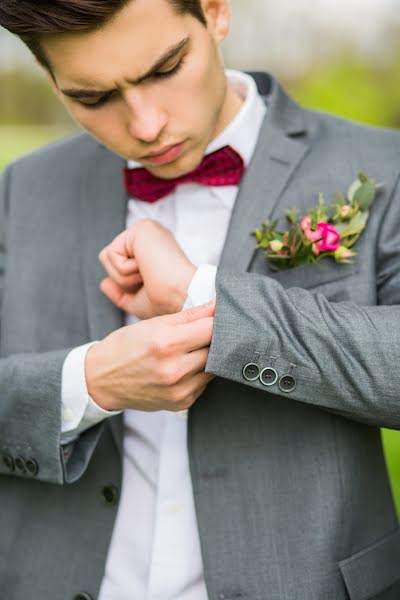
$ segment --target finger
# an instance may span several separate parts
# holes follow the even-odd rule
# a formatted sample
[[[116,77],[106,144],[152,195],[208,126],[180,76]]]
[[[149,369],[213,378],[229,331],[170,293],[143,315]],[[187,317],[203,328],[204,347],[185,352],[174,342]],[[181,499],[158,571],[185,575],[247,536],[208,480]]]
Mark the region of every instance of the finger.
[[[205,386],[209,384],[216,376],[208,373],[205,373],[203,369],[203,371],[198,373],[188,375],[182,379],[179,383],[191,382],[192,380],[196,383],[193,383],[194,387],[201,386]]]
[[[192,395],[199,396],[201,392],[205,390],[210,382],[215,376],[210,376],[204,373],[200,373],[191,377],[190,379],[183,380],[174,386],[174,391],[178,396],[182,396],[187,397]]]
[[[134,226],[121,232],[107,247],[107,249],[110,249],[127,258],[134,258],[133,244],[134,238]]]
[[[120,271],[116,269],[114,262],[112,261],[109,253],[105,252],[102,256],[101,261],[102,264],[108,274],[112,279],[122,290],[128,292],[135,290],[131,288],[133,288],[143,281],[140,272],[130,275],[125,275],[120,273]]]
[[[110,262],[121,276],[128,276],[139,272],[139,268],[137,262],[134,258],[128,258],[120,254],[116,251],[110,248],[107,255]]]
[[[137,290],[135,293],[125,292],[109,278],[107,278],[101,282],[100,287],[105,296],[121,310],[142,320],[148,319],[154,317],[154,309],[148,298],[146,291],[143,285],[139,285]]]
[[[208,316],[184,325],[176,326],[174,330],[174,344],[178,352],[185,354],[210,346],[212,338],[214,322],[214,318]]]
[[[196,307],[191,308],[168,316],[168,323],[172,325],[184,325],[189,324],[198,320],[214,316],[216,302],[214,297],[209,303]]]
[[[133,308],[134,304],[134,297],[140,290],[142,286],[138,285],[135,292],[127,292],[123,290],[110,278],[106,278],[100,282],[100,289],[105,296],[114,304],[119,308],[128,312]]]
[[[200,373],[204,373],[205,367],[207,362],[209,350],[208,348],[203,348],[180,356],[177,360],[177,369],[181,372],[181,381],[187,380]]]

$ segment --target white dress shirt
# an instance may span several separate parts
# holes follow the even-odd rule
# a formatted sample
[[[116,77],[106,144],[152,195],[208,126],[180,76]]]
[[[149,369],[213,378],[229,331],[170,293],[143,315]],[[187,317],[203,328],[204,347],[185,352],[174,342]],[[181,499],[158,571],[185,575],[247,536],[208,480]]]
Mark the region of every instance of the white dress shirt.
[[[150,413],[126,409],[123,414],[124,425],[123,448],[123,478],[119,508],[106,564],[99,600],[208,600],[203,574],[203,568],[187,450],[187,412],[176,413],[164,411]],[[153,204],[132,199],[128,201],[127,228],[139,219],[148,218],[157,220],[170,230],[189,259],[198,269],[190,285],[185,308],[205,303],[215,296],[215,277],[228,229],[232,210],[237,196],[238,186],[210,187],[189,183],[180,186],[171,194]],[[87,428],[114,414],[99,408],[88,395],[84,370],[85,356],[90,344],[72,350],[64,364],[62,382],[62,439],[65,444]],[[206,155],[228,144],[239,152],[247,167],[254,152],[266,108],[251,77],[240,72],[227,70],[226,73],[230,83],[245,101],[239,112],[223,132],[208,145]],[[138,321],[137,317],[126,315],[125,325],[131,325]],[[130,167],[141,166],[131,162]]]

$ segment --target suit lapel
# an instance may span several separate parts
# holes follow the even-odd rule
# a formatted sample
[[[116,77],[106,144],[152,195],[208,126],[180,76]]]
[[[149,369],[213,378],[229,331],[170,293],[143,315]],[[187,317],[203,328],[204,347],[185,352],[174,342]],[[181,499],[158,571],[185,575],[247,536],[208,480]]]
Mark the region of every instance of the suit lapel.
[[[118,234],[126,228],[127,196],[123,184],[122,170],[126,162],[103,147],[97,144],[93,158],[90,162],[84,178],[81,197],[81,220],[83,247],[83,264],[86,306],[91,340],[100,340],[119,328],[123,326],[123,313],[110,302],[102,293],[99,288],[99,284],[106,274],[98,259],[98,255],[102,248],[112,241]],[[108,420],[118,450],[122,453],[122,431],[123,425],[122,414]]]
[[[83,185],[83,192],[81,196],[81,220],[83,247],[83,263],[86,301],[90,335],[92,340],[100,340],[116,329],[122,326],[123,314],[102,293],[99,288],[99,284],[106,274],[98,259],[98,255],[102,248],[112,241],[126,226],[127,195],[123,186],[122,170],[124,165],[124,161],[101,146],[97,146],[95,154],[88,167]]]
[[[294,172],[308,152],[308,147],[304,142],[305,126],[303,110],[291,101],[275,82],[272,94],[267,100],[268,110],[261,129],[257,145],[251,162],[243,179],[233,212],[220,264],[221,269],[238,272],[247,270],[255,252],[256,240],[251,233],[263,223],[272,213],[278,204],[280,196],[289,182]],[[224,431],[225,421],[231,416],[219,411],[220,401],[231,384],[218,379],[211,384],[201,400],[196,403],[189,412],[188,447],[198,525],[202,548],[204,571],[210,593],[217,587],[212,574],[227,566],[223,562],[224,551],[223,544],[210,544],[209,520],[210,508],[215,500],[219,510],[226,501],[226,494],[216,492],[224,484],[223,479],[228,477],[229,467],[218,465],[218,451],[214,462],[211,466],[204,452],[204,442],[209,439],[210,423],[217,423],[216,428],[220,431]],[[220,527],[216,529],[216,540],[226,540],[225,523],[221,520]],[[265,81],[257,81],[260,93],[267,88]],[[213,401],[213,394],[217,394],[218,401]],[[218,432],[216,440],[221,436]],[[217,448],[219,441],[213,447]]]
[[[276,82],[269,102],[267,99],[268,111],[264,120],[253,157],[242,182],[232,215],[226,240],[219,267],[225,270],[246,271],[254,255],[256,242],[252,232],[261,226],[265,219],[270,217],[278,202],[279,198],[294,172],[308,151],[308,146],[300,139],[305,131],[304,116],[302,110],[286,96]]]

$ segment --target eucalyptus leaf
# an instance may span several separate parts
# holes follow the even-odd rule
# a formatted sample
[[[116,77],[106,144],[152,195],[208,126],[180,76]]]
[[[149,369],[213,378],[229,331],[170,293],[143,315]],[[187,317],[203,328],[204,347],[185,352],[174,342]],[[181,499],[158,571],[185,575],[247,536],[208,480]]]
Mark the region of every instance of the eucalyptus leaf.
[[[353,200],[359,204],[362,211],[368,210],[374,201],[376,193],[375,181],[371,180],[368,180],[362,184],[356,192],[354,196]]]
[[[351,204],[353,202],[355,195],[362,185],[362,182],[358,179],[357,178],[350,186],[347,194],[348,200]]]
[[[347,223],[342,222],[344,223],[335,223],[334,225],[336,230],[342,235],[342,233],[349,225],[348,221]]]
[[[342,238],[347,237],[354,235],[357,235],[364,229],[369,217],[369,211],[367,210],[363,212],[358,212],[347,225],[345,229],[340,232]]]
[[[358,178],[362,184],[367,182],[369,180],[364,171],[361,170],[359,173]]]

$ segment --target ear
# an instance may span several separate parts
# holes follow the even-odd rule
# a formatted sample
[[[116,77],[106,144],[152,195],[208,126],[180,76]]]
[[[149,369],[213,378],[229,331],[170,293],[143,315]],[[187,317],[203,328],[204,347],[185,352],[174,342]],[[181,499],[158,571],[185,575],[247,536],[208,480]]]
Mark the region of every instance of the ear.
[[[219,43],[223,42],[229,33],[231,17],[229,6],[229,0],[203,0],[201,2],[204,15],[207,21],[208,28],[215,40]]]

